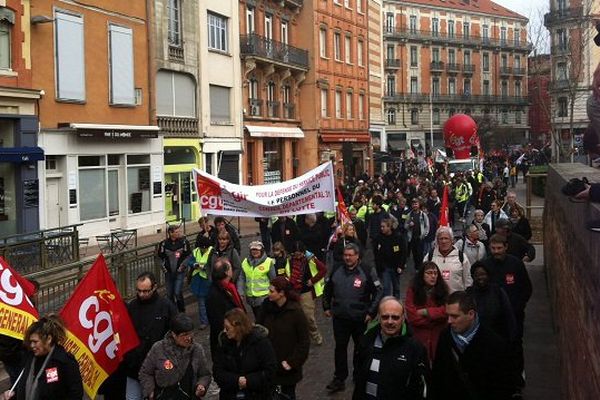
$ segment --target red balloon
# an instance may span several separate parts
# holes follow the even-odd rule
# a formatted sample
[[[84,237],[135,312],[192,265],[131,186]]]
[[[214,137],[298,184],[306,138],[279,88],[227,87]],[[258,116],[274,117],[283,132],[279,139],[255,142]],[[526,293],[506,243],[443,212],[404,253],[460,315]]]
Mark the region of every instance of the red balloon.
[[[443,128],[445,147],[452,149],[455,159],[466,159],[470,157],[471,146],[479,146],[479,139],[477,133],[477,124],[469,115],[463,114],[456,114],[448,119]]]

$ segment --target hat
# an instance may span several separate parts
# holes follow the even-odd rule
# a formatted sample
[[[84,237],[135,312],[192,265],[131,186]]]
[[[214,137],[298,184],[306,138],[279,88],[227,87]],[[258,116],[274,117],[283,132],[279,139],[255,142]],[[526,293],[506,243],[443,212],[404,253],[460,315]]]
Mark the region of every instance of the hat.
[[[359,184],[363,184],[364,182],[365,181],[361,179],[359,180],[358,181]]]
[[[260,251],[264,250],[264,246],[262,242],[260,241],[252,241],[249,245],[249,249],[251,250],[255,249],[262,250]]]
[[[495,226],[495,228],[501,228],[512,229],[512,224],[510,220],[503,218],[496,221]]]

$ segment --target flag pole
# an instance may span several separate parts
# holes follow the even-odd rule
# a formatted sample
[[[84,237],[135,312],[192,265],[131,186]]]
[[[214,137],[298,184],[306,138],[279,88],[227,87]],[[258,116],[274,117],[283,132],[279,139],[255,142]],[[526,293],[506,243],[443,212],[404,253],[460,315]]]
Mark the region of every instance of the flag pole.
[[[23,375],[25,368],[23,368],[20,373],[18,377],[15,381],[15,382],[9,390],[9,397],[12,396],[13,392]]]

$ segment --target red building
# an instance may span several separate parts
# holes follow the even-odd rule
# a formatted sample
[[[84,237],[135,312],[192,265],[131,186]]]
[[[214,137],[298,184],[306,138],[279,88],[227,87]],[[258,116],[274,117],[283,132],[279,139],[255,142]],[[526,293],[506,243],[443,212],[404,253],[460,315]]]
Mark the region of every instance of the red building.
[[[529,71],[528,84],[528,88],[530,103],[529,123],[530,127],[530,136],[534,145],[538,146],[542,146],[550,142],[551,138],[551,99],[549,91],[549,85],[551,81],[551,56],[547,54],[530,57],[528,60]]]

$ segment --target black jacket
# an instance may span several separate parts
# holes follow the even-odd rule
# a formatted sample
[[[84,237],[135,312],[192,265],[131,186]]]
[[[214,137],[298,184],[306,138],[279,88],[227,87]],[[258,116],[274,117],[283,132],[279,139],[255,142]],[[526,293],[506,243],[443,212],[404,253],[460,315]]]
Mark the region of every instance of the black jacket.
[[[74,357],[61,346],[56,345],[54,351],[40,375],[37,388],[38,392],[37,400],[81,400],[84,394],[82,380],[80,373],[78,364]],[[30,388],[26,387],[27,378],[35,358],[30,352],[26,357],[24,373],[15,390],[16,393],[15,400],[24,400],[26,395]]]
[[[266,328],[256,325],[251,332],[241,341],[240,346],[234,341],[227,338],[226,334],[222,332],[219,337],[219,347],[216,353],[216,357],[213,361],[213,376],[220,389],[220,400],[234,400],[239,390],[238,381],[240,376],[246,377],[247,385],[244,391],[246,400],[270,400],[273,386],[273,379],[277,364],[275,352],[267,336]]]
[[[231,295],[220,286],[218,282],[212,281],[206,300],[206,310],[210,328],[210,345],[211,355],[214,359],[216,350],[218,347],[218,338],[224,327],[224,317],[226,312],[237,307]]]
[[[482,288],[478,286],[474,285],[467,288],[466,292],[473,295],[476,301],[477,309],[481,324],[488,327],[507,342],[512,342],[516,337],[516,323],[515,318],[510,301],[505,291],[495,283],[489,283],[486,287]]]
[[[483,261],[491,273],[491,281],[494,282],[504,289],[510,301],[514,314],[518,318],[523,313],[527,303],[532,295],[532,285],[526,268],[521,260],[509,254],[502,260],[498,260],[493,257],[488,257]]]
[[[505,341],[488,328],[482,325],[462,354],[458,349],[450,335],[450,327],[446,329],[440,336],[432,371],[432,400],[509,400],[515,391],[514,376],[510,352]]]
[[[379,380],[377,390],[377,400],[393,400],[397,399],[408,400],[419,400],[424,399],[425,378],[428,374],[428,363],[426,350],[418,341],[407,335],[403,335],[395,337],[390,337],[385,341],[380,355],[379,374]],[[380,334],[380,326],[378,325],[365,333],[358,350],[356,365],[360,368],[355,376],[355,389],[353,395],[354,400],[367,399],[366,390],[366,384],[369,378],[373,355],[375,341]]]
[[[405,268],[407,253],[407,244],[404,235],[399,234],[396,230],[389,235],[380,234],[374,241],[374,249],[377,271],[380,272],[387,268],[395,270],[399,267]]]
[[[177,310],[174,304],[170,301],[160,296],[155,292],[150,300],[142,302],[137,298],[133,299],[127,306],[130,317],[140,340],[140,345],[126,354],[124,361],[124,365],[127,376],[137,379],[142,364],[153,344],[163,339],[170,327],[170,320],[177,314]]]
[[[273,243],[280,242],[283,244],[285,249],[289,254],[293,249],[293,244],[300,239],[300,235],[299,230],[296,224],[291,218],[286,218],[282,221],[278,219],[272,226],[271,231],[271,238]]]
[[[191,254],[192,250],[188,241],[184,238],[180,238],[174,241],[170,239],[165,239],[158,244],[156,255],[162,260],[164,271],[170,273],[174,274],[177,273],[182,273],[182,271],[178,271],[178,269]]]
[[[527,255],[530,261],[534,261],[536,254],[535,248],[530,244],[527,241],[524,237],[517,233],[512,232],[507,236],[507,240],[508,248],[507,253],[516,257],[520,259]]]
[[[316,224],[311,227],[305,224],[299,227],[299,238],[305,245],[307,250],[311,252],[320,260],[324,259],[324,250],[327,245],[328,236],[326,238],[322,225]]]

